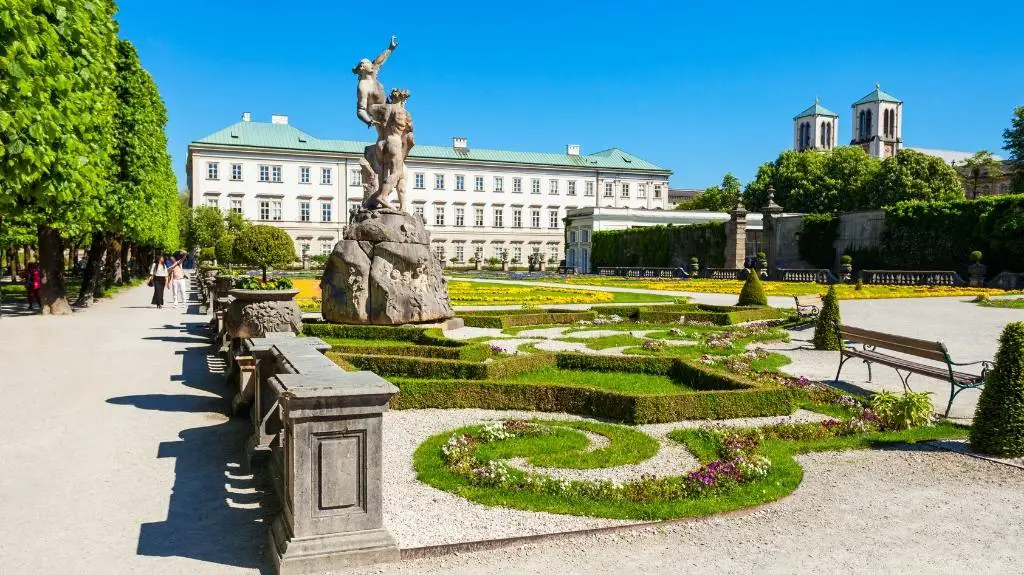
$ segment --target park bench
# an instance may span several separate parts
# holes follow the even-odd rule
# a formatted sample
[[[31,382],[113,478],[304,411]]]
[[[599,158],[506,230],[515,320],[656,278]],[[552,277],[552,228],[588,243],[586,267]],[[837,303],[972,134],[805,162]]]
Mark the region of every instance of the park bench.
[[[841,356],[835,380],[838,382],[842,368],[846,361],[852,358],[862,359],[868,365],[869,381],[871,381],[871,364],[876,363],[894,368],[901,379],[905,390],[909,390],[908,383],[909,375],[916,374],[942,380],[949,381],[951,387],[950,396],[944,415],[948,417],[951,406],[957,394],[965,389],[979,388],[983,386],[985,374],[992,366],[992,362],[986,361],[959,363],[953,361],[944,343],[927,341],[847,326],[839,326],[844,343],[840,352]],[[925,364],[911,359],[883,353],[878,350],[883,349],[902,354],[943,363],[943,366]],[[956,371],[955,367],[979,364],[983,366],[981,374],[977,375]],[[852,344],[862,344],[859,349]]]
[[[823,303],[823,297],[819,294],[808,294],[810,295],[793,296],[797,308],[798,314],[801,319],[812,319],[816,318],[822,307]]]

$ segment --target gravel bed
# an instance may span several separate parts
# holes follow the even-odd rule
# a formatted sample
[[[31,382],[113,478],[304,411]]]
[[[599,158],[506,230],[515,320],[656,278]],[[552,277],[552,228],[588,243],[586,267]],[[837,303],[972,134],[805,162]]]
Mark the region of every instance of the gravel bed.
[[[498,328],[488,328],[462,327],[452,330],[444,331],[443,335],[449,339],[462,340],[466,340],[481,337],[500,337],[504,335],[503,330]]]
[[[564,327],[554,327],[552,328],[541,328],[521,331],[517,333],[520,337],[552,339],[562,337],[562,334],[567,330],[572,328]]]
[[[618,356],[626,355],[622,351],[632,346],[624,346],[608,348],[597,350],[589,348],[586,343],[580,342],[570,342],[550,339],[548,340],[543,340],[535,344],[535,347],[540,350],[556,352],[576,352],[593,355]]]
[[[791,497],[742,515],[712,517],[674,524],[643,526],[626,531],[545,541],[516,547],[358,568],[351,573],[480,574],[519,573],[584,573],[588,575],[702,572],[757,573],[831,572],[838,573],[1016,573],[1024,560],[1024,524],[1020,515],[1024,502],[1024,471],[922,445],[887,449],[808,454],[797,457],[805,472],[803,482]]]
[[[656,330],[633,330],[631,331],[623,330],[598,329],[600,330],[583,330],[566,333],[560,337],[580,339],[600,338],[605,337],[619,335],[630,335],[637,338],[643,338],[646,334]]]
[[[1009,458],[987,455],[976,452],[972,450],[967,440],[961,439],[952,439],[950,440],[937,441],[933,443],[940,447],[956,452],[965,454],[982,459],[1024,469],[1024,457]]]
[[[536,339],[506,339],[504,340],[490,340],[485,343],[491,346],[500,348],[502,353],[511,354],[517,353],[520,346],[529,343],[535,343],[541,341]]]

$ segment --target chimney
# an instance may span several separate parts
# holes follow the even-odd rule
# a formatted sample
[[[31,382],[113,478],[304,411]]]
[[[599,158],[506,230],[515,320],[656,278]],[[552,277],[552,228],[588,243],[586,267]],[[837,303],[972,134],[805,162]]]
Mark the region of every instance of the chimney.
[[[452,139],[453,145],[452,143],[454,149],[468,149],[468,141],[466,137],[453,137]]]
[[[288,115],[273,114],[271,117],[272,124],[277,124],[288,125]]]
[[[251,113],[249,112],[243,112],[242,117],[242,121],[245,122],[250,122],[251,120]]]
[[[572,156],[580,156],[580,145],[576,144],[568,144],[566,147],[566,151],[567,155]]]

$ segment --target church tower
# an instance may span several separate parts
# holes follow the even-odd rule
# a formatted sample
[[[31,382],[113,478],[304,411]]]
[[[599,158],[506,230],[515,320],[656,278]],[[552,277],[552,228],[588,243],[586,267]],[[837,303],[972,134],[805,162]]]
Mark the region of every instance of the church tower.
[[[902,147],[902,101],[885,92],[876,83],[875,90],[852,104],[853,116],[852,120],[853,136],[851,145],[861,146],[869,155],[879,158],[886,158],[895,155]]]
[[[813,104],[794,118],[794,149],[798,151],[813,150],[830,150],[836,147],[839,116],[820,105],[816,97]]]

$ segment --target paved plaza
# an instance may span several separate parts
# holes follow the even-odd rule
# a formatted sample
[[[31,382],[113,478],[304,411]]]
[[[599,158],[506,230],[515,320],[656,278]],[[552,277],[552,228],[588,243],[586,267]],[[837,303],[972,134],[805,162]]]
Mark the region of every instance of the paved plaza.
[[[0,317],[0,388],[7,400],[5,441],[0,442],[0,573],[240,573],[265,571],[266,528],[260,493],[239,466],[248,422],[225,417],[228,391],[203,329],[207,316],[148,306],[150,291],[140,286],[69,317]],[[905,447],[873,451],[801,455],[805,481],[790,498],[751,512],[606,534],[540,542],[523,547],[425,559],[358,570],[367,573],[642,573],[691,571],[762,572],[821,571],[861,572],[900,571],[912,565],[915,572],[999,572],[1024,560],[1024,553],[1016,543],[1024,538],[1024,470],[929,447]],[[843,319],[852,325],[945,342],[957,360],[991,359],[1003,324],[1024,318],[1024,311],[981,308],[953,298],[843,301]],[[790,344],[779,346],[795,359],[788,372],[831,379],[836,365],[834,354],[801,350],[811,333],[796,331]],[[891,369],[877,368],[871,385],[862,366],[850,362],[842,375],[849,384],[874,389],[900,386]],[[932,390],[943,407],[949,389],[940,382],[910,379],[915,390]],[[969,417],[977,393],[966,392],[958,398],[956,414]],[[689,294],[699,302],[734,297]],[[401,505],[385,494],[385,508]]]

